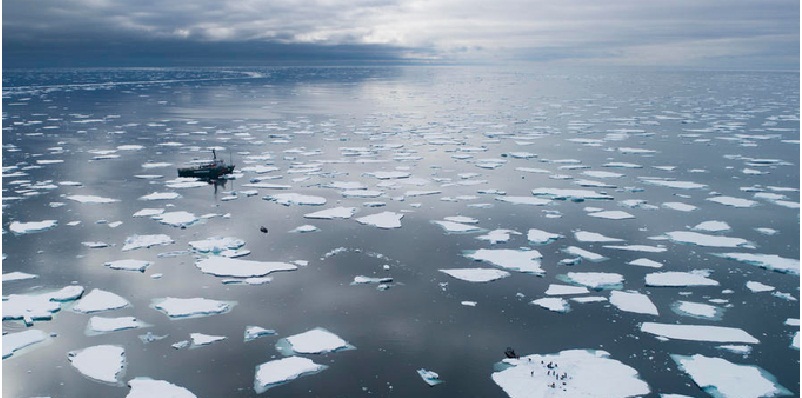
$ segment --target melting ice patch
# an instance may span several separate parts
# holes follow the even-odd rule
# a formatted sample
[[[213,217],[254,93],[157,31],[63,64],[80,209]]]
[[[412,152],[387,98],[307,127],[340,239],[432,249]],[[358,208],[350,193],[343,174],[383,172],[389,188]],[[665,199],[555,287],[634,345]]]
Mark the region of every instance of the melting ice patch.
[[[148,267],[154,263],[145,260],[127,259],[123,259],[121,260],[117,260],[106,262],[105,261],[104,265],[112,269],[118,270],[133,271],[145,272]]]
[[[151,398],[155,397],[174,398],[196,398],[196,395],[185,388],[175,385],[163,380],[156,380],[145,377],[138,377],[128,381],[128,386],[131,388],[126,398]]]
[[[563,235],[540,230],[532,228],[527,232],[527,238],[530,243],[540,245],[544,245],[561,238],[563,238]]]
[[[487,282],[508,277],[510,276],[510,273],[505,271],[489,268],[455,268],[453,269],[441,269],[439,271],[447,274],[457,279],[458,279],[470,282]]]
[[[234,259],[222,257],[210,257],[196,261],[196,265],[202,272],[220,277],[231,277],[244,278],[264,276],[272,272],[287,271],[293,271],[297,269],[296,265],[279,262],[270,262],[246,260]]]
[[[116,199],[107,198],[91,195],[69,195],[65,198],[82,203],[97,204],[102,204],[118,202],[120,200]]]
[[[2,320],[21,320],[28,326],[32,325],[34,321],[41,320],[48,320],[52,319],[52,314],[59,311],[63,302],[75,300],[83,296],[84,288],[80,286],[68,286],[59,290],[47,292],[28,294],[13,294],[3,297],[2,312]]]
[[[734,253],[716,253],[718,257],[735,260],[760,267],[769,270],[784,273],[799,275],[800,271],[800,263],[799,259],[783,258],[773,254]]]
[[[670,339],[709,342],[728,343],[735,343],[758,344],[759,341],[748,333],[738,328],[717,326],[699,325],[691,325],[663,324],[651,322],[645,322],[641,324],[641,331],[647,333],[653,334],[665,339]]]
[[[422,379],[430,386],[434,386],[443,383],[443,381],[439,379],[439,375],[435,372],[431,371],[422,368],[416,371]]]
[[[382,212],[355,219],[356,221],[363,224],[385,229],[401,228],[401,220],[404,214],[392,212]]]
[[[629,213],[622,211],[601,211],[597,212],[593,212],[588,215],[592,217],[605,219],[616,220],[632,219],[636,217]]]
[[[712,305],[701,303],[680,300],[671,305],[672,310],[678,314],[700,319],[709,319],[713,320],[720,319],[723,313],[723,309],[719,307]]]
[[[646,286],[678,287],[701,286],[718,286],[719,282],[715,280],[708,278],[710,272],[701,270],[698,270],[690,272],[660,272],[647,274],[645,278]]]
[[[169,298],[153,299],[151,307],[165,314],[172,319],[197,318],[226,313],[237,303],[230,301],[221,301],[202,298],[192,298],[184,299],[167,297]]]
[[[306,332],[290,336],[284,339],[279,340],[276,345],[277,350],[281,351],[284,355],[305,354],[320,354],[355,349],[355,347],[349,344],[344,340],[335,334],[323,328],[316,328]]]
[[[575,231],[574,234],[576,240],[580,242],[607,242],[624,241],[621,239],[608,237],[602,234],[593,232],[581,231]]]
[[[665,234],[671,241],[684,244],[692,244],[705,247],[737,247],[754,248],[753,244],[745,239],[719,236],[687,231],[674,231]]]
[[[566,274],[558,276],[559,279],[574,283],[594,289],[612,289],[621,287],[624,279],[623,275],[616,273],[588,272],[570,272]]]
[[[156,220],[164,224],[177,227],[186,227],[194,224],[200,220],[194,213],[183,211],[177,211],[175,212],[170,212],[158,214],[153,216],[152,219]]]
[[[126,238],[121,251],[128,251],[143,248],[148,248],[153,246],[173,244],[175,241],[167,235],[163,234],[155,234],[151,235],[136,235]]]
[[[502,229],[498,229],[489,232],[487,234],[476,237],[476,239],[489,241],[491,244],[506,243],[511,239],[511,235],[521,235],[521,233],[512,230]]]
[[[278,193],[280,194],[269,195],[263,198],[263,199],[276,202],[285,206],[289,206],[293,204],[298,205],[318,206],[325,205],[327,202],[325,198],[311,195],[307,195],[295,193]]]
[[[326,369],[328,366],[316,364],[310,359],[298,357],[290,357],[266,362],[256,367],[254,382],[254,390],[260,394],[266,391],[270,388],[283,384],[300,377],[320,372]]]
[[[694,211],[698,209],[698,207],[680,202],[664,202],[662,205],[663,207],[678,211],[687,212],[689,212]]]
[[[546,273],[541,267],[540,259],[543,257],[540,252],[533,250],[517,250],[501,249],[497,250],[482,249],[475,251],[467,251],[463,253],[463,257],[479,261],[485,261],[502,268],[526,273],[541,274]]]
[[[254,340],[261,337],[271,335],[275,335],[276,331],[257,326],[247,326],[244,333],[244,340],[245,342],[249,341]]]
[[[90,319],[87,326],[86,333],[89,335],[94,335],[130,329],[146,327],[150,326],[150,325],[137,319],[134,317],[128,317],[108,318],[95,316]]]
[[[232,237],[213,237],[207,239],[192,241],[188,242],[190,249],[198,253],[213,254],[218,254],[232,250],[236,250],[245,245],[245,241],[241,239]]]
[[[550,188],[538,188],[533,190],[532,189],[532,194],[536,196],[550,198],[548,199],[563,200],[581,201],[588,200],[611,200],[614,198],[610,195],[589,190],[579,190]]]
[[[336,218],[343,219],[348,219],[352,217],[356,211],[356,207],[336,207],[333,208],[311,213],[308,213],[304,215],[305,218],[314,219],[332,219]]]
[[[113,310],[129,306],[130,304],[127,300],[116,294],[106,291],[98,289],[93,289],[75,304],[72,308],[73,311],[81,313],[90,313]]]
[[[747,199],[730,197],[724,196],[709,198],[707,200],[722,204],[727,206],[734,207],[744,208],[757,206],[758,202],[751,200]]]
[[[46,341],[49,337],[46,333],[40,330],[26,330],[20,332],[4,334],[2,337],[2,345],[3,353],[2,360],[10,357],[27,347]]]
[[[181,195],[175,192],[155,192],[143,196],[138,199],[150,201],[155,200],[170,200],[177,199],[182,197]]]
[[[121,378],[124,372],[126,364],[126,359],[124,347],[115,345],[97,345],[74,351],[68,352],[68,358],[72,366],[76,368],[80,373],[89,378],[95,380],[115,384],[119,384]]]
[[[505,359],[496,365],[496,369],[500,369],[491,375],[494,382],[501,387],[510,398],[541,397],[561,395],[576,397],[621,398],[648,394],[650,390],[646,382],[640,379],[635,369],[616,360],[609,358],[610,354],[604,351],[580,350],[570,350],[552,354],[534,354],[514,359]]]
[[[472,233],[484,231],[484,229],[474,225],[467,225],[460,222],[450,221],[446,220],[440,221],[441,220],[436,220],[431,223],[438,225],[443,228],[446,233]]]
[[[18,235],[39,232],[45,231],[54,228],[57,224],[57,220],[44,220],[42,221],[22,222],[16,221],[12,221],[9,225],[9,230],[13,233]]]
[[[553,312],[565,313],[570,311],[570,307],[568,303],[565,299],[556,297],[549,297],[545,298],[542,298],[531,301],[530,304],[539,306]]]
[[[701,389],[714,396],[754,398],[763,397],[771,397],[785,395],[793,395],[790,391],[777,383],[773,375],[756,366],[748,365],[739,365],[721,358],[712,358],[698,354],[687,356],[672,354],[672,358],[677,364],[679,369],[688,374]]]

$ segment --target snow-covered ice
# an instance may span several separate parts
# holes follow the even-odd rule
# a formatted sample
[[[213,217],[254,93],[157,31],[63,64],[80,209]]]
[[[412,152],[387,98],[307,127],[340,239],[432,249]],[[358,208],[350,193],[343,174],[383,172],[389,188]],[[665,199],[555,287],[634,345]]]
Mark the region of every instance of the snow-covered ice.
[[[134,317],[128,317],[108,318],[95,316],[89,319],[86,331],[88,335],[92,335],[124,330],[137,328],[148,327],[150,325]]]
[[[126,307],[130,305],[129,301],[114,293],[98,289],[93,289],[76,303],[71,309],[76,312],[83,313],[91,313],[112,310]]]
[[[570,307],[568,303],[565,299],[557,297],[549,297],[545,298],[542,298],[531,301],[530,304],[537,305],[550,311],[564,313],[570,311]]]
[[[751,200],[747,199],[722,196],[718,197],[708,198],[707,200],[731,207],[744,208],[757,206],[758,202]]]
[[[447,274],[457,279],[472,282],[487,282],[503,278],[509,277],[510,273],[506,271],[489,268],[457,268],[453,269],[440,269],[439,271]]]
[[[417,370],[417,372],[422,379],[430,386],[434,386],[443,383],[443,381],[439,379],[439,375],[435,372],[431,371],[422,368]]]
[[[687,231],[673,231],[665,234],[670,240],[677,243],[690,244],[706,247],[722,247],[733,248],[737,247],[754,248],[753,244],[745,239],[719,236]]]
[[[587,260],[596,262],[606,260],[607,258],[599,254],[588,251],[576,246],[569,246],[561,250],[567,254],[580,257]]]
[[[622,311],[643,314],[654,315],[658,315],[658,311],[657,308],[648,296],[642,293],[627,291],[611,291],[609,301],[613,305]]]
[[[78,370],[83,375],[91,379],[107,383],[118,384],[125,370],[126,362],[125,350],[122,346],[114,345],[98,345],[67,353],[70,364]]]
[[[656,335],[662,338],[706,342],[729,343],[735,343],[758,344],[759,340],[743,330],[738,328],[730,327],[702,325],[692,325],[664,324],[652,322],[643,322],[640,328],[642,332]]]
[[[225,313],[231,310],[235,303],[230,301],[223,301],[201,298],[177,298],[167,297],[169,298],[153,299],[151,307],[165,314],[172,319],[193,318],[202,317]]]
[[[260,394],[271,388],[285,383],[300,377],[316,373],[325,370],[327,366],[314,363],[312,360],[300,357],[289,357],[285,358],[266,362],[257,366],[254,379],[254,388],[255,392]]]
[[[401,228],[401,219],[405,216],[401,213],[389,212],[382,212],[355,219],[356,221],[363,224],[385,229]]]
[[[597,212],[589,213],[589,216],[597,218],[616,220],[632,219],[636,217],[629,213],[622,211],[601,211]]]
[[[125,239],[122,251],[128,251],[143,248],[147,248],[155,246],[172,244],[176,242],[166,234],[155,234],[151,235],[134,235]]]
[[[672,354],[672,358],[677,364],[678,368],[688,374],[701,389],[713,396],[747,398],[770,397],[792,395],[790,391],[778,384],[773,376],[761,368],[751,365],[739,365],[722,358],[707,357],[699,354],[688,356]]]
[[[257,326],[247,326],[244,333],[244,340],[245,342],[249,341],[254,340],[261,337],[271,335],[275,335],[277,331]]]
[[[443,228],[444,231],[448,233],[471,233],[480,232],[484,230],[476,225],[467,225],[463,223],[445,220],[436,220],[431,223],[438,225]]]
[[[294,193],[277,193],[279,194],[269,195],[263,198],[266,200],[273,201],[285,206],[296,205],[321,206],[324,205],[328,202],[325,198],[317,196]]]
[[[284,355],[305,354],[321,354],[331,352],[336,352],[346,350],[352,350],[356,348],[349,344],[344,340],[335,334],[323,328],[316,328],[305,332],[293,335],[279,341],[276,346]]]
[[[765,292],[774,291],[776,287],[768,285],[767,285],[757,281],[747,281],[746,286],[750,291],[755,292]]]
[[[608,194],[587,190],[560,189],[556,188],[538,188],[533,190],[532,189],[532,194],[536,196],[550,198],[548,199],[563,200],[581,201],[586,200],[611,200],[614,198]]]
[[[662,263],[649,259],[644,258],[640,258],[631,261],[626,264],[645,267],[657,268],[661,268],[663,265]]]
[[[155,397],[172,398],[196,398],[196,395],[185,388],[170,383],[164,380],[156,380],[145,377],[138,377],[128,381],[129,391],[125,398],[151,398]]]
[[[479,261],[485,261],[502,268],[526,273],[541,274],[545,272],[541,267],[541,260],[542,256],[540,252],[533,250],[520,250],[500,249],[496,250],[484,249],[473,251],[467,251],[463,253],[463,257]]]
[[[117,260],[106,262],[105,261],[104,265],[110,268],[118,270],[133,271],[145,272],[147,268],[153,264],[152,262],[144,260],[128,259],[123,259],[121,260]]]
[[[511,235],[520,235],[521,233],[512,230],[502,229],[497,229],[487,233],[487,234],[476,237],[476,239],[489,241],[491,244],[506,243],[511,239]]]
[[[178,193],[174,192],[154,192],[143,196],[138,199],[143,200],[150,201],[155,200],[170,200],[177,199],[183,196]]]
[[[293,271],[297,269],[297,266],[288,263],[267,261],[258,261],[235,259],[223,257],[211,257],[199,260],[195,264],[202,272],[220,277],[232,277],[243,278],[263,276],[273,272],[286,271]]]
[[[117,199],[107,198],[98,196],[90,195],[69,195],[65,198],[82,203],[97,204],[102,204],[118,202],[120,201]]]
[[[177,227],[186,227],[194,224],[200,220],[194,213],[183,211],[178,211],[174,212],[167,212],[152,216],[152,219],[156,220],[164,224]]]
[[[800,261],[797,259],[780,257],[775,254],[738,253],[732,252],[734,253],[717,253],[716,255],[722,258],[734,260],[757,266],[769,270],[783,273],[787,273],[796,275],[800,275]]]
[[[56,220],[45,220],[41,221],[36,221],[26,222],[12,221],[8,227],[11,232],[18,235],[39,232],[45,231],[54,228],[58,224]]]
[[[692,231],[709,232],[714,232],[712,233],[721,232],[726,232],[731,230],[729,224],[723,221],[704,221],[691,228]]]
[[[584,294],[589,293],[588,288],[583,286],[560,285],[554,284],[550,284],[545,294],[548,295],[561,295]]]
[[[227,336],[222,336],[205,334],[195,332],[197,333],[190,333],[190,337],[191,343],[190,348],[195,348],[203,346],[209,345],[215,342],[227,339]]]
[[[620,287],[622,284],[624,279],[623,275],[617,273],[595,272],[570,272],[564,275],[564,280],[594,289],[615,288]]]
[[[9,282],[14,281],[34,279],[39,278],[39,275],[27,273],[23,272],[15,271],[14,272],[4,273],[2,275],[2,282]]]
[[[60,310],[63,302],[75,300],[81,297],[84,292],[84,287],[72,285],[58,290],[26,294],[13,294],[3,297],[2,312],[2,320],[21,320],[28,326],[32,325],[34,321],[52,319],[52,314]]]
[[[678,272],[674,271],[666,272],[660,272],[647,274],[645,278],[646,286],[680,287],[699,286],[718,286],[719,282],[715,280],[708,278],[710,272],[699,270],[695,271],[689,272]]]
[[[593,232],[581,231],[575,231],[574,234],[575,239],[579,242],[610,242],[623,241],[623,239],[614,238],[608,237],[602,234]]]
[[[9,358],[23,349],[30,346],[46,341],[50,336],[41,330],[31,329],[18,332],[3,334],[2,339],[3,359]]]
[[[544,245],[558,239],[563,238],[563,235],[549,232],[533,228],[530,228],[527,233],[527,239],[530,243],[540,245]]]
[[[695,302],[681,300],[672,304],[672,309],[678,314],[700,319],[719,319],[724,309],[713,305]]]
[[[356,211],[356,207],[335,207],[329,209],[323,210],[316,212],[304,214],[304,218],[315,219],[333,219],[337,218],[342,219],[348,219],[352,217]]]

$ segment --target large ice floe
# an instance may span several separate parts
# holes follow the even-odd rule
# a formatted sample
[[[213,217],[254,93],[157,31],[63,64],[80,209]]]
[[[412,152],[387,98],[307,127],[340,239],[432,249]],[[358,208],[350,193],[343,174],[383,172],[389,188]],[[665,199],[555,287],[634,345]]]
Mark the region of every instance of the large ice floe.
[[[771,397],[793,395],[790,391],[778,384],[774,376],[759,367],[751,365],[739,365],[722,358],[713,358],[698,354],[688,356],[672,354],[672,358],[677,364],[678,368],[689,375],[697,386],[712,396],[717,397],[727,397],[748,398]]]
[[[472,282],[487,282],[508,277],[510,276],[510,273],[502,270],[487,268],[456,268],[452,269],[440,269],[439,271],[447,274],[457,279]]]
[[[98,345],[67,353],[70,364],[82,374],[87,377],[94,380],[114,384],[120,384],[121,378],[125,371],[126,363],[125,349],[121,346],[115,345]]]
[[[643,314],[654,315],[658,315],[658,309],[646,294],[635,292],[611,291],[609,301],[613,305],[622,311]]]
[[[201,298],[169,298],[153,299],[151,307],[165,314],[172,319],[196,318],[229,312],[236,303],[231,301],[223,301]]]
[[[26,222],[12,221],[8,227],[11,232],[18,235],[39,232],[45,231],[54,228],[58,224],[56,220],[45,220],[41,221],[36,221]]]
[[[257,366],[255,371],[254,384],[254,389],[256,393],[260,394],[266,391],[270,388],[280,385],[304,376],[320,372],[326,369],[327,366],[314,363],[312,360],[300,357],[289,357],[285,358],[266,362]]]
[[[800,261],[797,259],[779,257],[778,255],[772,254],[742,253],[734,253],[716,253],[718,257],[735,260],[760,267],[769,270],[783,273],[787,273],[796,275],[800,275]]]
[[[355,219],[356,221],[363,224],[385,229],[401,228],[401,220],[404,214],[392,212],[382,212]]]
[[[733,248],[737,247],[754,248],[753,244],[745,239],[719,236],[687,231],[675,231],[664,234],[672,241],[677,243],[692,244],[705,247],[722,247]]]
[[[114,293],[98,289],[93,289],[76,303],[71,309],[76,312],[83,313],[91,313],[112,310],[126,307],[130,305],[129,301]]]
[[[171,398],[196,398],[196,395],[185,388],[170,383],[164,380],[156,380],[145,377],[138,377],[128,381],[129,391],[125,398],[152,398],[156,397]]]
[[[289,336],[289,337],[281,339],[277,342],[276,347],[284,355],[307,354],[319,354],[349,350],[356,348],[335,334],[323,328],[316,328],[305,332]]]
[[[311,213],[304,214],[304,218],[313,219],[348,219],[352,217],[356,211],[356,207],[344,207],[340,206]]]
[[[49,339],[48,334],[40,330],[32,329],[18,332],[3,334],[2,339],[2,348],[3,352],[2,359],[8,358],[18,353],[27,347],[33,346]]]
[[[514,271],[541,275],[545,272],[541,267],[541,260],[542,256],[540,252],[533,250],[520,250],[500,249],[496,250],[484,249],[473,251],[464,251],[463,256],[467,258],[479,261],[485,261],[502,268]]]
[[[508,358],[496,364],[495,371],[490,377],[511,398],[564,396],[569,397],[588,397],[611,398],[640,396],[650,393],[649,385],[639,378],[636,369],[610,358],[610,354],[604,351],[582,350],[570,350],[552,354],[534,354],[519,358]]]
[[[759,340],[741,329],[732,327],[701,325],[692,325],[664,324],[652,322],[643,322],[640,328],[642,332],[648,333],[659,336],[664,339],[685,340],[706,342],[729,343],[735,343],[758,344]]]
[[[701,286],[718,286],[719,282],[709,278],[709,271],[699,270],[689,272],[660,272],[647,274],[645,278],[645,282],[647,286],[678,287]]]
[[[244,278],[264,276],[272,272],[287,271],[293,271],[297,269],[296,265],[281,262],[259,261],[245,260],[222,257],[211,257],[199,260],[195,264],[202,272],[221,277],[229,277]]]
[[[559,275],[558,278],[565,281],[574,283],[594,289],[612,289],[619,288],[622,286],[624,278],[622,274],[615,273],[593,272],[570,272],[564,275]]]

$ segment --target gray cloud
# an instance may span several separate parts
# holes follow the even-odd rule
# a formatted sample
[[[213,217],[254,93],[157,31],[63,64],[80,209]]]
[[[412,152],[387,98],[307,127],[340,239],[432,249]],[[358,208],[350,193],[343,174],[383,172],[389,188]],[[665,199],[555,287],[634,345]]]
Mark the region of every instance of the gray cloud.
[[[411,55],[444,60],[509,59],[588,63],[592,62],[626,65],[733,66],[734,59],[748,66],[797,69],[799,61],[799,0],[661,1],[612,0],[608,1],[482,0],[273,0],[209,1],[178,2],[145,0],[44,0],[33,3],[26,0],[3,1],[3,50],[13,63],[54,51],[60,53],[59,59],[70,58],[67,50],[114,55],[124,60],[124,49],[149,44],[152,59],[176,62],[178,56],[198,58],[204,53],[219,60],[222,55],[269,59],[284,58],[403,60]]]

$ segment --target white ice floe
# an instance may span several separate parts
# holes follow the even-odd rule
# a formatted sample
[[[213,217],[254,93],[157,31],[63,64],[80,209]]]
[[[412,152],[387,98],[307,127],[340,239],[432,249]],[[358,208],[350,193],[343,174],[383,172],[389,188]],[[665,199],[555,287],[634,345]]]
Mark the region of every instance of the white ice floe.
[[[510,203],[516,205],[544,206],[550,204],[552,200],[533,197],[507,196],[496,196],[494,200]]]
[[[704,184],[695,183],[690,181],[682,181],[663,179],[659,179],[641,178],[642,181],[647,184],[658,186],[681,189],[700,189],[705,188],[708,186]]]
[[[559,234],[531,228],[527,233],[527,239],[530,243],[540,245],[544,245],[561,238],[563,238],[563,235]]]
[[[774,291],[776,287],[768,285],[767,285],[757,281],[747,281],[746,286],[750,291],[755,292],[765,292]]]
[[[253,340],[262,337],[270,335],[275,335],[276,331],[257,326],[247,326],[244,333],[244,340],[245,342]]]
[[[549,297],[545,298],[542,298],[531,301],[530,304],[539,306],[553,312],[565,313],[570,311],[570,307],[567,301],[564,299],[556,297]]]
[[[81,313],[90,313],[113,310],[126,307],[130,305],[128,301],[117,294],[98,289],[93,289],[76,303],[72,308],[73,311]]]
[[[290,231],[288,232],[295,233],[304,233],[315,232],[319,230],[316,226],[312,225],[303,225],[297,227]]]
[[[602,234],[593,232],[581,231],[575,231],[574,234],[576,240],[580,242],[608,242],[623,241],[623,239],[614,238],[608,237]]]
[[[128,381],[128,386],[131,388],[125,398],[151,398],[155,397],[172,398],[196,398],[196,395],[185,388],[175,385],[163,380],[156,380],[145,377],[138,377]]]
[[[799,275],[800,271],[800,262],[798,259],[790,258],[783,258],[773,254],[734,253],[717,253],[716,255],[722,258],[735,260],[760,267],[769,270],[784,273]]]
[[[11,272],[2,274],[2,282],[7,282],[23,280],[34,279],[38,278],[39,276],[35,274],[26,273],[24,272],[15,271]]]
[[[392,212],[382,212],[355,219],[359,223],[385,229],[400,228],[401,226],[401,220],[404,214]]]
[[[162,208],[143,208],[143,209],[133,214],[133,217],[150,217],[162,214],[165,210]]]
[[[261,174],[266,173],[278,171],[281,170],[277,167],[273,166],[258,165],[255,165],[251,166],[246,166],[241,168],[241,171],[248,172],[253,172],[257,174]]]
[[[441,269],[439,271],[447,274],[457,279],[458,279],[470,282],[487,282],[508,277],[510,276],[510,273],[505,271],[489,268],[455,268],[453,269]]]
[[[647,295],[641,293],[629,291],[630,292],[620,291],[611,291],[610,297],[609,299],[610,303],[622,311],[643,314],[658,315],[658,310],[654,304]]]
[[[93,335],[131,329],[137,328],[148,327],[150,325],[133,317],[126,317],[108,318],[95,316],[89,319],[86,331],[87,335]]]
[[[559,285],[554,284],[550,284],[545,294],[548,295],[561,295],[584,294],[589,293],[588,287],[581,286]]]
[[[561,250],[564,252],[571,255],[580,257],[587,260],[596,262],[606,260],[607,258],[599,254],[591,252],[575,246],[569,246]]]
[[[479,223],[479,220],[474,218],[463,216],[453,216],[449,217],[445,217],[444,220],[457,223],[468,224],[475,224]]]
[[[63,302],[75,300],[81,297],[84,291],[84,287],[72,285],[54,291],[25,294],[13,294],[3,297],[2,312],[2,320],[21,320],[28,326],[32,325],[34,321],[43,320],[50,320],[53,313],[60,311]]]
[[[155,299],[152,302],[151,307],[165,314],[171,318],[190,318],[203,317],[218,314],[227,313],[235,304],[235,302],[214,300],[202,298],[177,298],[167,297],[169,298]]]
[[[227,336],[221,336],[211,335],[200,333],[190,333],[190,337],[191,343],[190,348],[195,348],[197,347],[209,345],[215,342],[227,339]]]
[[[466,306],[474,307],[478,304],[476,301],[472,301],[464,300],[465,301],[461,301],[461,305]]]
[[[611,200],[614,198],[608,194],[587,190],[559,189],[557,188],[539,188],[532,190],[532,195],[545,197],[550,199],[561,200],[571,200],[575,201],[592,200]]]
[[[125,370],[126,362],[125,352],[123,346],[111,345],[97,345],[74,351],[68,352],[68,358],[72,366],[76,368],[79,372],[88,378],[107,383],[118,384]]]
[[[98,196],[90,195],[69,195],[65,198],[82,203],[97,204],[104,204],[118,202],[120,201],[117,199],[107,198]]]
[[[335,207],[332,208],[316,212],[304,214],[304,218],[313,219],[348,219],[352,217],[356,211],[356,207]]]
[[[642,332],[653,334],[665,339],[685,340],[706,342],[759,344],[758,340],[748,333],[738,328],[717,326],[699,325],[691,325],[663,324],[651,322],[643,322],[640,328]]]
[[[758,206],[758,202],[751,200],[747,199],[730,197],[724,196],[709,198],[707,200],[722,204],[728,206],[742,208]]]
[[[720,319],[723,312],[722,308],[712,305],[701,303],[680,300],[672,304],[672,310],[681,315],[687,316],[700,319]]]
[[[719,236],[687,231],[674,231],[664,234],[673,242],[685,244],[692,244],[705,247],[726,247],[733,248],[737,247],[754,248],[753,244],[745,239]]]
[[[604,248],[608,248],[626,251],[636,252],[659,253],[666,252],[668,249],[662,246],[638,245],[605,245]]]
[[[143,200],[149,200],[147,201],[156,200],[170,200],[177,199],[182,197],[181,195],[175,192],[155,192],[143,196],[138,199]]]
[[[619,178],[624,176],[624,174],[612,172],[604,171],[585,171],[581,173],[583,174],[594,178]]]
[[[175,241],[166,234],[155,234],[151,235],[134,235],[125,239],[122,251],[128,251],[143,248],[148,248],[154,246],[173,244]]]
[[[692,231],[709,232],[714,232],[712,233],[721,232],[726,232],[731,230],[729,224],[723,221],[705,221],[691,228]]]
[[[175,212],[170,212],[158,214],[153,216],[152,219],[156,220],[164,224],[177,227],[186,227],[194,224],[200,220],[194,213],[183,211],[177,211]]]
[[[412,175],[410,173],[401,171],[376,171],[378,172],[367,173],[365,174],[381,180],[398,179],[403,179],[408,178]]]
[[[188,242],[190,249],[198,253],[213,254],[220,254],[220,253],[232,250],[236,250],[245,245],[245,241],[241,239],[232,237],[213,237],[210,238]]]
[[[104,265],[112,269],[118,270],[133,271],[145,272],[147,268],[153,264],[152,262],[144,260],[128,259],[124,259],[122,260],[117,260],[106,262],[105,261]]]
[[[541,397],[557,396],[597,398],[620,398],[647,395],[650,391],[646,382],[640,379],[635,369],[616,360],[609,358],[610,354],[604,351],[582,350],[569,350],[553,354],[533,354],[522,358],[506,359],[496,365],[496,371],[491,376],[494,382],[501,387],[510,398]]]
[[[754,228],[754,230],[764,235],[768,235],[770,236],[778,233],[780,232],[772,228],[764,227],[756,227],[758,228]]]
[[[300,377],[316,373],[325,370],[328,366],[316,364],[310,359],[298,357],[290,357],[266,362],[256,367],[254,382],[254,388],[255,392],[260,394],[272,387],[283,384]]]
[[[588,215],[592,217],[605,219],[616,220],[632,219],[636,217],[629,213],[622,211],[602,211],[598,212],[593,212]]]
[[[264,276],[272,272],[287,271],[293,271],[297,269],[297,266],[288,263],[278,262],[258,261],[235,259],[223,257],[211,257],[199,260],[195,264],[202,272],[220,277],[231,277],[244,278]]]
[[[751,365],[739,365],[722,358],[707,357],[700,354],[689,356],[671,354],[672,359],[676,362],[679,369],[688,374],[701,389],[713,396],[747,398],[772,397],[786,395],[793,395],[790,391],[778,384],[774,376],[759,367]]]
[[[512,230],[502,229],[498,229],[489,232],[487,234],[476,237],[476,239],[489,241],[491,244],[506,243],[511,239],[511,235],[521,235],[521,233]]]
[[[431,371],[422,368],[416,371],[422,379],[430,386],[434,386],[443,383],[443,381],[439,379],[439,375],[435,372]]]
[[[18,235],[39,232],[45,231],[54,228],[58,224],[56,220],[44,220],[42,221],[36,221],[26,222],[12,221],[9,225],[9,230],[13,233]]]
[[[697,271],[687,272],[660,272],[647,274],[645,278],[645,282],[647,286],[678,287],[701,286],[718,286],[719,282],[715,280],[708,278],[710,272],[698,270]]]
[[[40,330],[31,329],[18,332],[3,334],[2,339],[2,352],[3,350],[2,360],[10,357],[27,347],[46,341],[50,337],[46,333]]]
[[[284,355],[305,354],[321,354],[331,352],[336,352],[346,350],[351,350],[356,349],[344,340],[335,334],[323,328],[316,328],[305,332],[290,336],[284,339],[279,340],[277,347]]]
[[[209,183],[196,178],[190,177],[181,177],[169,181],[165,181],[165,186],[169,188],[186,188],[201,187],[209,185]]]
[[[328,202],[325,198],[317,196],[294,193],[280,193],[266,196],[262,199],[273,201],[285,206],[296,205],[321,206],[326,204]]]
[[[533,250],[519,250],[501,249],[497,250],[482,249],[475,251],[467,251],[463,253],[463,257],[479,261],[485,261],[502,268],[526,273],[541,274],[545,272],[541,267],[541,260],[542,256],[540,252]]]
[[[627,263],[627,264],[631,265],[647,267],[656,268],[660,268],[664,265],[661,263],[650,259],[642,258],[638,258],[640,259],[633,260]]]
[[[678,211],[687,212],[689,212],[694,211],[698,209],[698,207],[680,202],[664,202],[662,205],[663,207]]]
[[[564,275],[564,280],[594,289],[611,288],[616,288],[621,286],[624,279],[623,275],[616,273],[590,272],[570,272]]]
[[[443,228],[445,232],[450,233],[472,233],[484,231],[484,229],[474,225],[468,225],[458,222],[450,221],[446,220],[440,221],[441,220],[436,220],[431,223],[438,225]]]

